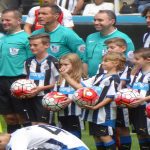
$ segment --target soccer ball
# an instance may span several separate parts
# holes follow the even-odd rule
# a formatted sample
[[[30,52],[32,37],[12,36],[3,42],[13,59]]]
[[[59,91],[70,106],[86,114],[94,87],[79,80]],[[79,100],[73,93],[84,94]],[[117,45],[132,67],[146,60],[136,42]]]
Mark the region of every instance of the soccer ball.
[[[146,114],[149,119],[150,117],[150,104],[146,106]]]
[[[133,89],[127,88],[123,89],[122,89],[117,92],[115,96],[115,101],[118,106],[125,107],[129,107],[131,103],[135,101],[136,98],[140,98],[140,95],[138,91]]]
[[[65,95],[59,92],[54,91],[52,92],[51,92],[47,94],[43,97],[42,102],[43,107],[47,109],[47,110],[56,111],[61,111],[59,110],[63,109],[63,107],[61,103],[61,102],[65,101],[68,97]]]
[[[13,96],[20,99],[28,98],[32,98],[31,97],[29,93],[32,89],[36,88],[36,84],[31,80],[27,79],[20,79],[16,81],[12,84],[10,89]]]
[[[73,101],[78,105],[81,107],[87,105],[92,106],[96,105],[97,101],[98,103],[99,98],[98,94],[96,93],[98,92],[96,92],[91,88],[84,87],[79,89],[74,93],[73,97]]]

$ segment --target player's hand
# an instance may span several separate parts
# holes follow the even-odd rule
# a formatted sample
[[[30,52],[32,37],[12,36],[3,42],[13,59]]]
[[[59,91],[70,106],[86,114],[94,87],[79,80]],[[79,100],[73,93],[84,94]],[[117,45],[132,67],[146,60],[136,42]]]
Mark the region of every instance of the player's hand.
[[[68,69],[64,67],[61,67],[59,70],[60,74],[64,77],[66,77],[68,74]]]
[[[69,99],[67,99],[64,101],[60,103],[64,109],[66,107],[71,103],[72,103],[72,100],[68,98]]]
[[[83,108],[91,110],[95,110],[98,109],[94,106],[85,105],[81,108]]]
[[[143,98],[136,98],[134,102],[130,103],[130,107],[134,108],[139,106],[140,105],[145,102],[145,99]]]
[[[40,91],[42,91],[41,87],[37,86],[37,87],[32,89],[29,94],[29,96],[33,97],[37,95]]]

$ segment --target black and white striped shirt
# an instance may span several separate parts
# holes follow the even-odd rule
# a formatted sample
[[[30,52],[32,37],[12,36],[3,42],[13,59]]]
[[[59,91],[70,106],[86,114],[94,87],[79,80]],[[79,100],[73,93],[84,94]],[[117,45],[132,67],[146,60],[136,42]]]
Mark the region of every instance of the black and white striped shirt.
[[[69,116],[73,115],[77,116],[81,115],[81,109],[78,105],[73,102],[71,103],[64,109],[58,112],[58,115],[61,116]],[[67,80],[63,80],[61,84],[62,85],[58,85],[56,82],[54,89],[54,90],[64,94],[68,96],[68,98],[72,99],[72,97],[75,91],[76,90],[72,88],[66,81]]]
[[[131,87],[133,89],[139,90],[137,91],[140,93],[141,97],[145,97],[150,95],[150,71],[143,73],[141,70],[139,71],[134,75],[132,75],[130,76],[130,80],[129,87]]]
[[[115,93],[116,95],[117,89],[118,87],[120,82],[120,78],[119,75],[116,74],[108,76],[104,73],[103,74],[99,74],[83,82],[87,87],[91,87],[99,90],[96,91],[100,94],[99,103],[103,101],[105,98],[109,98],[114,99]],[[114,101],[111,102],[106,105],[105,106],[93,111],[94,110],[84,110],[83,114],[82,115],[82,119],[86,120],[87,121],[93,122],[97,124],[103,124],[103,125],[115,127],[116,111],[116,106]]]
[[[71,12],[73,12],[77,3],[78,0],[57,0],[57,4],[62,7],[65,8]]]
[[[49,56],[45,58],[42,62],[38,62],[35,57],[32,57],[26,60],[24,70],[24,74],[26,74],[29,79],[34,81],[37,86],[44,86],[48,85],[53,84],[55,83],[59,75],[58,70],[58,63],[57,59],[52,56],[49,55]],[[49,90],[42,92],[39,94],[40,96],[45,94],[49,92],[50,92],[50,88]]]

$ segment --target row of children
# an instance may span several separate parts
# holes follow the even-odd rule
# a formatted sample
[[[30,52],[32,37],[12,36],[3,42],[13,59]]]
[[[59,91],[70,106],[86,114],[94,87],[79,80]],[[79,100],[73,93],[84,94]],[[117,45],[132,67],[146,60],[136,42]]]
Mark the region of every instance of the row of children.
[[[129,131],[129,121],[134,126],[134,130],[138,135],[141,150],[145,148],[149,149],[150,145],[149,143],[150,137],[150,119],[147,118],[145,114],[145,108],[150,98],[150,87],[149,89],[150,81],[150,49],[146,48],[143,48],[134,52],[134,56],[132,62],[126,60],[124,54],[127,46],[125,41],[120,38],[114,38],[106,41],[105,44],[107,45],[108,51],[103,57],[102,65],[101,63],[96,75],[86,80],[83,76],[82,62],[77,55],[72,53],[65,55],[58,60],[48,54],[46,50],[49,46],[49,34],[40,34],[38,35],[33,35],[29,37],[31,51],[35,56],[28,59],[25,63],[24,72],[29,79],[33,80],[38,86],[36,89],[32,90],[30,94],[35,96],[35,97],[26,102],[27,117],[33,124],[41,122],[49,123],[49,121],[53,116],[53,114],[43,108],[41,102],[43,95],[52,90],[55,90],[67,94],[69,99],[65,102],[63,102],[65,109],[58,112],[58,119],[62,128],[72,133],[81,139],[80,116],[85,121],[89,121],[89,126],[90,134],[94,137],[97,150],[107,149],[112,150],[116,149],[115,138],[116,140],[116,133],[119,133],[119,150],[126,150],[131,148],[131,139]],[[84,86],[93,87],[98,91],[100,96],[98,105],[93,106],[86,106],[83,108],[78,107],[71,99],[74,91]],[[138,90],[142,96],[142,97],[132,104],[130,108],[116,108],[114,97],[119,88],[129,87]],[[118,129],[115,131],[116,125]]]

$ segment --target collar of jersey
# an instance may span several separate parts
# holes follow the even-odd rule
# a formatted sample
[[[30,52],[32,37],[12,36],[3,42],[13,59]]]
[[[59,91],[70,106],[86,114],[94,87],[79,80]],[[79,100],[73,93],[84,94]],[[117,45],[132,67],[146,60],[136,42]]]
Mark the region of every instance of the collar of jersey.
[[[101,33],[100,31],[100,34],[103,38],[104,37],[109,37],[110,36],[117,31],[117,28],[115,28],[113,32],[112,30],[112,32],[108,34],[103,36]]]
[[[42,64],[49,56],[48,54],[48,56],[44,58],[41,62],[38,61],[34,55],[34,59],[38,64]]]
[[[50,31],[50,33],[55,32],[60,26],[60,24],[58,24],[56,28],[54,30]]]
[[[20,31],[14,33],[8,34],[6,35],[13,35],[17,34],[21,32],[24,32],[24,30],[20,30]]]

